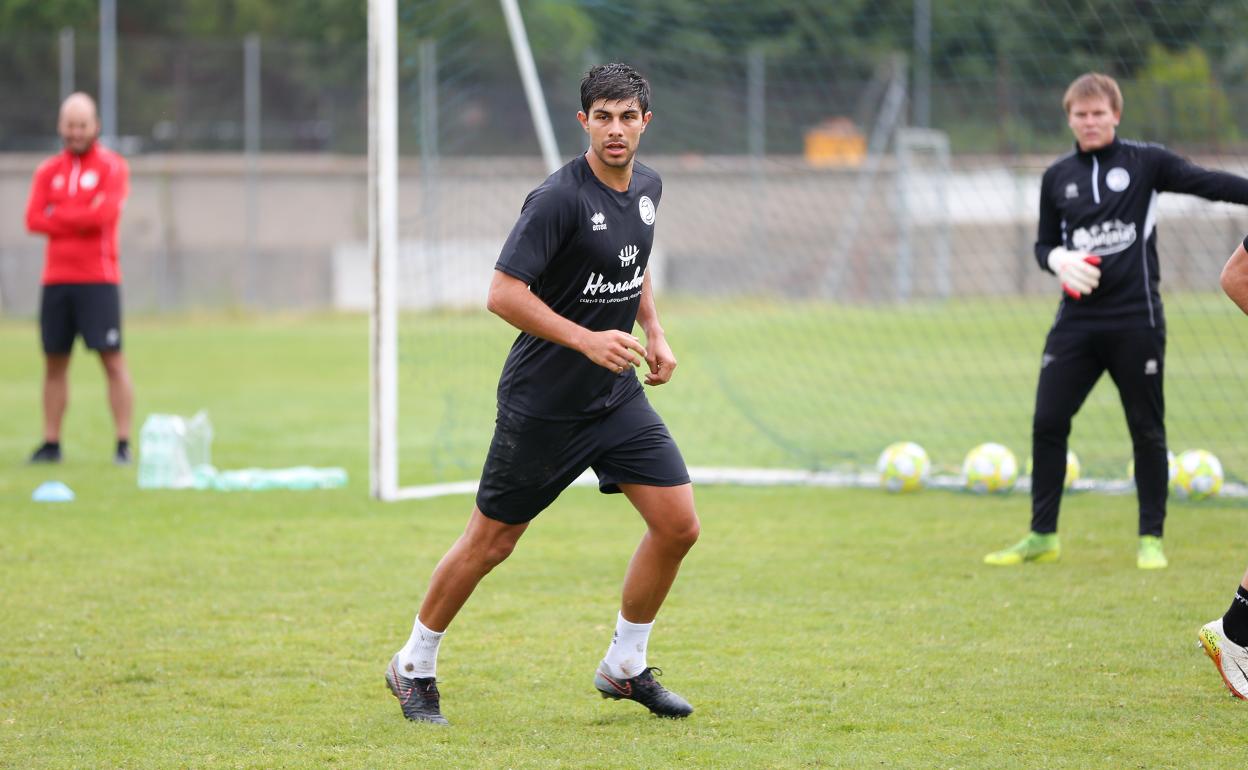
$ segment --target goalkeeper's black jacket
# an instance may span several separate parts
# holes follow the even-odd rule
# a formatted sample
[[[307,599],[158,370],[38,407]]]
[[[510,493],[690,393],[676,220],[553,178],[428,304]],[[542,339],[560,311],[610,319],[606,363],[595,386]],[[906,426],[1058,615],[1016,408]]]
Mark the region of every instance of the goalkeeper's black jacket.
[[[1187,193],[1211,200],[1248,204],[1248,179],[1232,174],[1204,169],[1158,145],[1115,138],[1110,145],[1089,153],[1077,149],[1052,164],[1043,175],[1035,256],[1041,267],[1048,271],[1047,256],[1057,246],[1098,255],[1102,259],[1099,287],[1077,300],[1064,295],[1054,323],[1056,329],[1117,330],[1150,327],[1164,329],[1156,239],[1157,194],[1161,192]]]

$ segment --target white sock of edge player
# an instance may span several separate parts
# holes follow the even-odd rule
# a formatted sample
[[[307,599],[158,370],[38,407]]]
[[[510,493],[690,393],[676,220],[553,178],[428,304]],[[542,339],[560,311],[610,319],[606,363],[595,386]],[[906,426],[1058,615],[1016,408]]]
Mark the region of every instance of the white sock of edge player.
[[[631,623],[625,619],[622,614],[618,614],[616,630],[603,661],[608,675],[626,678],[631,678],[640,674],[647,667],[646,649],[653,622],[644,624]]]
[[[436,677],[436,665],[439,646],[445,632],[435,632],[425,627],[417,616],[411,636],[406,644],[399,652],[398,668],[401,675],[407,678],[423,678]]]

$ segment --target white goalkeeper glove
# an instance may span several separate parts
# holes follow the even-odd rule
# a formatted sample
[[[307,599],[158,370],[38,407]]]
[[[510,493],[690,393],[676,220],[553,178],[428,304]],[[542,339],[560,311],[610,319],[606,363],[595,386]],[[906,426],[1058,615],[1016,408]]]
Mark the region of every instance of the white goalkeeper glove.
[[[1063,290],[1071,297],[1077,300],[1082,296],[1090,293],[1099,285],[1101,257],[1092,254],[1069,250],[1063,247],[1056,247],[1050,251],[1047,261],[1049,267],[1061,281]]]

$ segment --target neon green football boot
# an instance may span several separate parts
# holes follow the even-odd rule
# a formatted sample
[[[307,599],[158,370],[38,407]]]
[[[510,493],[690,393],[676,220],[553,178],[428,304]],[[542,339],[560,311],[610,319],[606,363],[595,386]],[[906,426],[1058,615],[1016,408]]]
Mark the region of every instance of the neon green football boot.
[[[1168,560],[1164,553],[1160,536],[1140,536],[1137,558],[1137,568],[1142,569],[1161,569],[1168,567]]]
[[[1043,534],[1032,532],[1012,547],[991,553],[984,557],[984,564],[999,566],[1012,566],[1030,562],[1041,563],[1058,561],[1060,554],[1060,545],[1057,533]]]

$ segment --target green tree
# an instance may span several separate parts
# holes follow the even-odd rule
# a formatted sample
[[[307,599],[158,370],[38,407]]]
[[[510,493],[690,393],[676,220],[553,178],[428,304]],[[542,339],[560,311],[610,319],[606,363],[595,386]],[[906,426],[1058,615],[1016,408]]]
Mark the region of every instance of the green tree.
[[[1168,143],[1185,144],[1215,144],[1236,139],[1238,134],[1228,98],[1214,77],[1210,61],[1202,49],[1194,47],[1174,53],[1157,44],[1150,49],[1147,63],[1134,80],[1123,84],[1124,96],[1124,124],[1139,131],[1142,135]]]

